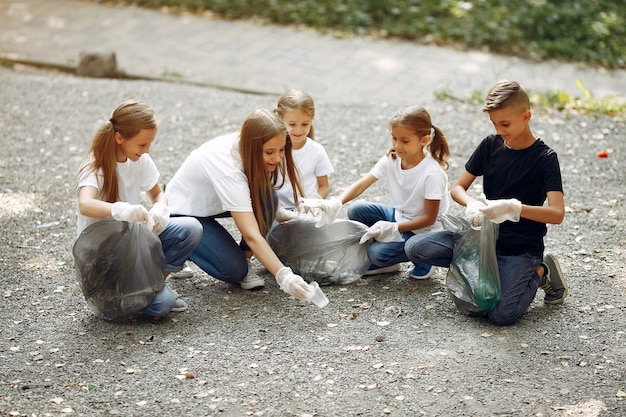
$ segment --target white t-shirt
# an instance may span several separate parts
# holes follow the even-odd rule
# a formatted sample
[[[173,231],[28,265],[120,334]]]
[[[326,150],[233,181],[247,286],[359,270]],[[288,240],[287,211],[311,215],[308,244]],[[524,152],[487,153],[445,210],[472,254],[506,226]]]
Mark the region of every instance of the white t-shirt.
[[[160,175],[156,166],[149,154],[145,153],[135,162],[129,159],[122,163],[118,162],[117,166],[118,188],[120,201],[127,202],[131,204],[140,204],[141,198],[141,192],[151,190],[158,182]],[[102,172],[96,173],[92,171],[84,174],[79,180],[77,188],[77,196],[80,189],[85,186],[95,187],[100,192],[103,183]],[[78,236],[88,225],[105,219],[85,216],[78,211]]]
[[[317,177],[326,176],[331,174],[335,171],[323,145],[309,138],[307,138],[303,147],[297,150],[292,150],[292,154],[301,176],[300,180],[305,196],[309,197],[317,193]],[[281,205],[286,208],[291,209],[295,207],[292,188],[288,177],[282,187],[276,190]],[[277,184],[281,184],[282,176],[279,174]]]
[[[248,181],[243,170],[243,166],[239,152],[239,133],[230,133],[208,141],[190,153],[167,186],[165,191],[172,214],[184,215],[198,217],[207,217],[217,215],[228,211],[243,212],[253,212]]]
[[[395,209],[395,222],[404,222],[412,220],[424,214],[424,200],[440,200],[438,216],[444,214],[448,211],[449,205],[448,179],[445,171],[432,157],[430,153],[426,152],[426,157],[416,166],[407,170],[401,169],[401,158],[394,159],[390,156],[383,156],[371,170],[370,174],[380,180],[386,180],[391,199],[392,205]],[[439,221],[426,228],[411,230],[415,233],[422,233],[443,229]]]

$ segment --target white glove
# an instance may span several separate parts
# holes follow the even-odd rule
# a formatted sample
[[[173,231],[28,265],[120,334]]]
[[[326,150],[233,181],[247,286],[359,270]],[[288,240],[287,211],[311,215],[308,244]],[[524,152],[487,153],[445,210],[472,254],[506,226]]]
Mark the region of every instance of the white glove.
[[[276,213],[275,218],[277,222],[281,223],[298,218],[298,213],[294,211],[288,210],[282,207],[279,207]]]
[[[316,217],[320,217],[315,226],[319,228],[320,227],[333,222],[337,216],[342,207],[341,201],[337,197],[333,197],[329,199],[303,198],[299,204],[299,211],[303,213],[309,213]]]
[[[152,230],[158,235],[162,233],[168,225],[169,221],[170,211],[169,207],[165,204],[161,202],[156,202],[153,206],[149,212],[150,220],[153,224]]]
[[[301,276],[294,274],[291,268],[283,266],[277,273],[275,277],[280,289],[289,294],[292,295],[298,299],[303,300],[307,299],[308,294],[314,290]]]
[[[508,220],[515,222],[519,222],[522,207],[522,203],[516,199],[508,199],[488,200],[483,194],[482,199],[487,206],[479,209],[488,219],[495,223],[501,223]]]
[[[132,205],[126,202],[114,202],[111,209],[111,214],[114,219],[119,221],[136,222],[148,222],[149,218],[147,209],[141,205]]]
[[[379,242],[387,243],[392,242],[402,242],[403,240],[402,234],[399,232],[398,227],[399,227],[397,222],[382,221],[378,221],[373,225],[368,228],[361,238],[359,242],[361,245],[367,241],[371,238],[373,238]]]
[[[487,206],[484,203],[476,200],[471,200],[466,204],[465,215],[466,219],[467,219],[472,227],[479,227],[482,225],[483,213],[479,210]]]

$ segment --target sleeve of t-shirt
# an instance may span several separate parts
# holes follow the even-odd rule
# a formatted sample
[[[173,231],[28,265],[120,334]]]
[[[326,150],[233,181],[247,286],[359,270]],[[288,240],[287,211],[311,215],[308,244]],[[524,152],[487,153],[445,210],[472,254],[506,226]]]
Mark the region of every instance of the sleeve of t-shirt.
[[[489,136],[481,141],[481,142],[470,157],[466,163],[465,166],[466,171],[473,175],[477,177],[484,175],[484,167],[485,155],[490,141],[493,136]]]
[[[544,172],[543,176],[545,180],[545,192],[555,191],[563,192],[563,188],[561,175],[560,166],[556,152],[549,148],[549,150],[545,157],[546,161],[544,165]]]
[[[425,179],[424,186],[424,198],[428,200],[442,200],[445,192],[447,192],[447,176],[445,172],[441,171],[442,172],[435,172],[428,174]]]
[[[140,160],[142,164],[141,167],[141,180],[140,187],[142,191],[147,191],[151,190],[154,186],[158,184],[160,174],[156,166],[149,154],[145,153],[141,155]]]
[[[390,162],[390,156],[385,155],[380,158],[373,168],[371,169],[369,173],[379,180],[383,180],[386,179],[388,166]]]
[[[213,183],[214,184],[214,188],[219,198],[224,211],[245,212],[253,212],[249,186],[245,174],[241,173],[241,175],[226,175],[215,179]]]
[[[318,161],[315,167],[315,176],[318,177],[330,175],[334,172],[334,168],[326,151],[324,147],[320,144],[319,151],[319,156]]]

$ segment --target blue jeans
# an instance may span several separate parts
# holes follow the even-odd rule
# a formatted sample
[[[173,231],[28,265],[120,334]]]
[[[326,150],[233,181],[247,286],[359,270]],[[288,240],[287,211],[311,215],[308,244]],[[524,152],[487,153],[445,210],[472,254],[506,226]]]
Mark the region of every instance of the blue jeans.
[[[416,234],[410,231],[402,233],[404,242],[392,242],[386,243],[374,241],[368,249],[367,253],[368,257],[372,264],[371,269],[377,269],[409,261],[404,249],[405,242]],[[354,220],[364,224],[369,227],[378,221],[384,221],[395,222],[395,210],[393,207],[381,204],[362,201],[355,201],[348,208],[347,215],[350,220]]]
[[[231,217],[230,211],[213,216],[197,218],[202,227],[202,237],[200,243],[192,253],[190,259],[199,267],[208,274],[222,281],[234,284],[241,282],[248,273],[248,266],[244,251],[250,251],[249,247],[243,239],[237,244],[231,234],[215,219]],[[262,209],[262,214],[265,221],[268,226],[268,230],[274,219],[278,205],[278,199],[276,191],[272,190],[267,194],[272,197],[273,205],[268,199]]]
[[[176,300],[176,296],[166,284],[161,291],[157,293],[155,297],[149,305],[141,310],[141,312],[147,315],[154,316],[163,316],[169,313],[174,306]]]
[[[496,325],[512,325],[520,319],[534,299],[538,288],[539,276],[536,271],[542,259],[528,254],[514,256],[497,254],[497,260],[501,286],[502,297],[500,302],[496,308],[488,313],[488,318]],[[442,231],[416,235],[405,243],[405,251],[409,259],[415,262],[422,262],[448,268],[452,260],[454,245],[454,234],[450,231]]]
[[[194,217],[170,217],[168,225],[164,231],[159,235],[167,263],[165,272],[176,272],[182,269],[183,264],[189,257],[195,248],[200,242],[202,234],[202,226]],[[148,306],[142,309],[142,313],[153,316],[162,316],[168,314],[173,307],[176,301],[176,296],[168,286],[164,285],[163,289],[157,293],[155,297]]]
[[[189,258],[191,254],[201,241],[202,235],[202,226],[198,220],[192,217],[176,216],[172,216],[165,230],[159,235],[162,245],[164,254],[167,261],[166,272],[177,272],[181,270],[185,261]]]

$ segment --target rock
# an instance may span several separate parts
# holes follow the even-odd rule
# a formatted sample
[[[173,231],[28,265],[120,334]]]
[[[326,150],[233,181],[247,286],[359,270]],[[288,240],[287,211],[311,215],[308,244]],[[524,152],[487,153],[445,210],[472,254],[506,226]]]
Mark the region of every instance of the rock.
[[[84,51],[79,54],[80,60],[76,72],[77,75],[81,76],[97,78],[113,78],[118,77],[120,73],[117,68],[116,56],[114,52],[84,52]]]

